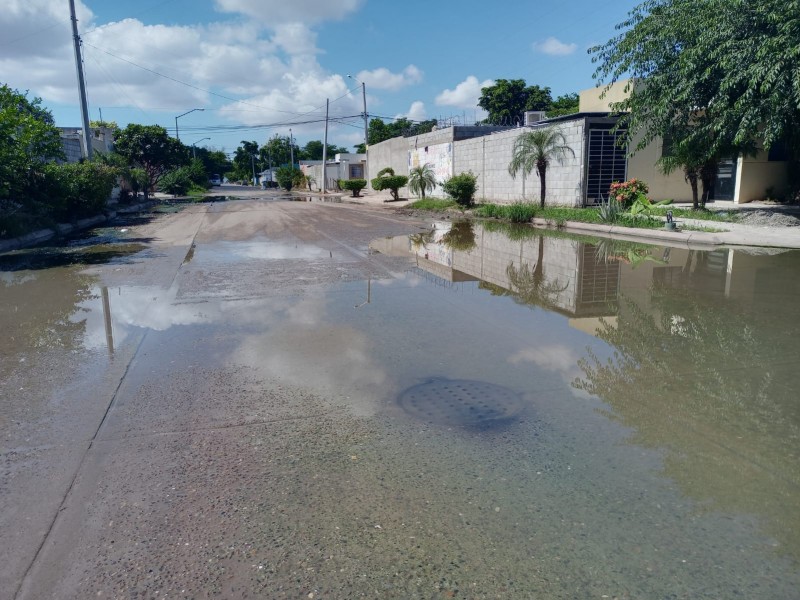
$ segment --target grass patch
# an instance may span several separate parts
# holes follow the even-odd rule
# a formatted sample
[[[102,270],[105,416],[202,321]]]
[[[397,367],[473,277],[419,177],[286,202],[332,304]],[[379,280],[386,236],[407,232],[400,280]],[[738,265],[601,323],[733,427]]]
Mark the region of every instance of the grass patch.
[[[420,210],[439,211],[444,211],[450,208],[457,206],[457,203],[451,199],[446,199],[424,198],[426,199],[421,199],[407,205],[407,208]]]

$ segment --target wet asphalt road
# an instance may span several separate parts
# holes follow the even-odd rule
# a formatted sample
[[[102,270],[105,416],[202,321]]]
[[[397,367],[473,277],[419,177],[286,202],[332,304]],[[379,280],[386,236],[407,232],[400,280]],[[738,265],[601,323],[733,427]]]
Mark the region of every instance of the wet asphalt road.
[[[257,349],[250,368],[230,359],[247,346],[248,322],[275,305],[301,305],[306,293],[344,282],[388,277],[403,264],[367,251],[371,238],[413,232],[418,224],[386,210],[318,203],[277,201],[266,193],[267,199],[201,204],[124,227],[132,251],[102,262],[39,269],[25,296],[3,298],[4,316],[10,323],[16,313],[23,321],[5,337],[1,421],[3,464],[0,523],[0,598],[313,597],[318,571],[335,558],[321,555],[320,539],[328,539],[329,552],[347,527],[337,521],[337,498],[356,485],[347,476],[366,431],[358,417],[335,402],[260,374]],[[54,303],[63,302],[68,313],[86,277],[103,289],[101,296],[112,313],[131,289],[141,296],[120,310],[137,311],[148,326],[113,331],[92,348],[75,344],[64,321],[51,322]],[[358,557],[339,556],[336,561],[342,587],[352,578]],[[213,325],[204,325],[203,310],[217,310]],[[328,578],[329,589],[336,589],[336,577]]]

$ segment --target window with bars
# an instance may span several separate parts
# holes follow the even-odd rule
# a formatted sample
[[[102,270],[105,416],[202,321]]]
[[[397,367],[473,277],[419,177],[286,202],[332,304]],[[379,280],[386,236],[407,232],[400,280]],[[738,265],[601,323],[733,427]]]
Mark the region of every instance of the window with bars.
[[[598,204],[607,198],[610,185],[614,182],[625,181],[627,176],[627,147],[619,145],[618,140],[625,133],[621,131],[613,131],[609,128],[590,128],[589,135],[587,186],[586,204]]]

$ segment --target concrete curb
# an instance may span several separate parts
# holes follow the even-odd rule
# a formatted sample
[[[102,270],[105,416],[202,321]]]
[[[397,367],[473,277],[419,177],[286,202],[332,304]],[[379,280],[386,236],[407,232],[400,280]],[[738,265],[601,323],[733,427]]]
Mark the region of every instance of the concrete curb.
[[[577,222],[568,221],[562,229],[568,231],[617,239],[626,239],[632,241],[650,240],[662,244],[679,247],[714,247],[723,245],[723,241],[714,234],[703,232],[677,232],[633,228]],[[538,227],[554,228],[552,221],[535,217],[531,222]]]
[[[31,247],[54,238],[69,235],[92,227],[108,221],[114,218],[119,214],[135,213],[155,204],[156,200],[150,200],[136,205],[124,207],[118,210],[110,210],[101,215],[87,218],[78,221],[74,224],[58,224],[55,228],[38,230],[12,239],[0,241],[0,253]]]

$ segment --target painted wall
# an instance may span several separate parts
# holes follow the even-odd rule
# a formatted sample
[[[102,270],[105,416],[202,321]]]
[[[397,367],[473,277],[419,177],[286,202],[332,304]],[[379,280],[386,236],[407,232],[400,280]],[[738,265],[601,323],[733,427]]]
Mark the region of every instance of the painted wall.
[[[762,150],[755,157],[739,157],[736,178],[736,194],[733,200],[738,203],[745,203],[757,200],[762,200],[770,196],[766,191],[770,188],[773,195],[780,197],[788,191],[788,163],[784,161],[768,161],[768,153]]]
[[[691,186],[685,181],[683,169],[677,169],[667,176],[656,164],[661,157],[663,149],[663,142],[662,138],[658,138],[641,150],[636,151],[628,160],[628,178],[642,180],[648,185],[650,190],[649,197],[656,201],[670,199],[676,202],[691,202],[692,198]],[[635,148],[641,138],[637,137],[631,142],[631,148]]]

